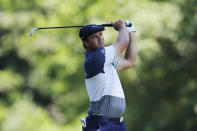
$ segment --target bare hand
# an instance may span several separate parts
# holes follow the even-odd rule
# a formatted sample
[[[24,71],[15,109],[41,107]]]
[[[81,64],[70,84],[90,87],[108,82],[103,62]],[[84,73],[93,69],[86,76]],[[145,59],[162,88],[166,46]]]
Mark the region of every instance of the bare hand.
[[[126,29],[125,21],[121,19],[120,20],[113,22],[112,23],[113,27],[114,25],[114,29],[118,31],[125,28]]]

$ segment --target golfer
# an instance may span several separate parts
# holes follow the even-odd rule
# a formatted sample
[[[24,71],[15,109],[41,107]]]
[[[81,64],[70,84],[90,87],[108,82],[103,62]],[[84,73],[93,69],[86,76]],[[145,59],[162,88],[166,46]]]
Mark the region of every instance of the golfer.
[[[82,123],[82,127],[83,131],[126,131],[126,125],[123,118],[126,106],[124,93],[117,72],[122,70],[127,69],[136,65],[137,47],[136,49],[135,33],[134,35],[135,29],[134,24],[128,21],[119,20],[111,23],[115,30],[119,32],[116,41],[112,45],[104,47],[104,38],[101,32],[105,30],[103,26],[87,25],[80,29],[79,34],[83,44],[84,48],[86,49],[85,56],[84,68],[85,72],[85,80],[86,86],[90,101],[90,105],[88,111],[88,115],[85,119],[81,119]],[[125,52],[124,57],[118,57],[124,50]],[[130,27],[126,27],[125,23],[133,25]]]

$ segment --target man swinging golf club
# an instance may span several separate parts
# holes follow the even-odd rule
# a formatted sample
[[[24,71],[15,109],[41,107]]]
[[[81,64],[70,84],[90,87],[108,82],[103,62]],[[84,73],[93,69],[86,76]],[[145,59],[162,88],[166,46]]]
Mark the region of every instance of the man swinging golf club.
[[[112,45],[104,47],[104,38],[101,32],[105,30],[104,26],[91,25],[87,25],[81,28],[79,32],[79,37],[81,38],[84,48],[86,49],[85,56],[84,68],[85,72],[85,80],[86,86],[90,101],[90,105],[88,111],[88,115],[85,119],[81,119],[83,131],[126,131],[126,125],[123,119],[124,114],[126,106],[124,93],[117,72],[134,66],[136,65],[137,49],[136,45],[135,34],[134,35],[135,29],[134,24],[129,21],[117,20],[119,21],[111,22],[115,30],[119,32],[116,41]],[[124,50],[125,52],[124,57],[118,57]],[[133,25],[130,27],[126,27],[125,23]]]

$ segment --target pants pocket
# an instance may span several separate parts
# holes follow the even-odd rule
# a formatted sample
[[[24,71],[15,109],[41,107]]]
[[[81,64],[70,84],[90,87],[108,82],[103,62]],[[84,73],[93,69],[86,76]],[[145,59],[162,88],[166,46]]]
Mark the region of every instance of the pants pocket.
[[[122,121],[121,123],[122,131],[126,131],[126,125],[125,121]]]

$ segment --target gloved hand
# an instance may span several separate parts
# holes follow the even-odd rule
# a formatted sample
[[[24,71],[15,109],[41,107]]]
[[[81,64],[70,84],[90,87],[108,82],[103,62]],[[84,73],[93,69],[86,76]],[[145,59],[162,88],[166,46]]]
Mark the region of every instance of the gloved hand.
[[[131,24],[131,27],[126,27],[128,33],[129,32],[136,32],[134,24],[130,21],[125,21],[126,26],[127,25]]]

